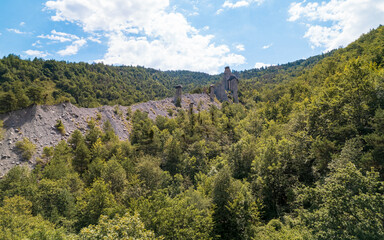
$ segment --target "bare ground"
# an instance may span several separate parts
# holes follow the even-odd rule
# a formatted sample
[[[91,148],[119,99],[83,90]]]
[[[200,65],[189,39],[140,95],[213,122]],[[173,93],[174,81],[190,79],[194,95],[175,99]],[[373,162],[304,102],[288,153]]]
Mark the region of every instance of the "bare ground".
[[[44,146],[54,146],[62,140],[67,140],[74,130],[79,129],[84,134],[87,129],[87,120],[101,116],[100,124],[108,120],[121,140],[129,139],[131,124],[126,118],[128,107],[132,112],[139,110],[146,112],[151,119],[155,119],[159,115],[170,117],[172,112],[176,113],[177,109],[173,102],[173,98],[168,98],[158,101],[151,101],[133,105],[129,107],[121,106],[104,106],[97,108],[79,108],[69,103],[64,103],[51,106],[42,106],[36,105],[20,110],[0,115],[0,120],[4,120],[4,128],[5,132],[4,137],[0,142],[0,179],[13,167],[17,165],[27,165],[34,168],[37,157],[41,157]],[[190,108],[190,103],[194,103],[194,110],[196,113],[198,107],[202,110],[206,110],[212,105],[220,106],[215,102],[211,102],[209,96],[205,94],[184,94],[182,100],[181,107],[186,110]],[[23,159],[20,152],[15,146],[16,142],[21,141],[24,137],[28,138],[32,143],[36,145],[36,152],[30,160]],[[55,127],[56,121],[60,119],[63,123],[66,131],[63,136]]]

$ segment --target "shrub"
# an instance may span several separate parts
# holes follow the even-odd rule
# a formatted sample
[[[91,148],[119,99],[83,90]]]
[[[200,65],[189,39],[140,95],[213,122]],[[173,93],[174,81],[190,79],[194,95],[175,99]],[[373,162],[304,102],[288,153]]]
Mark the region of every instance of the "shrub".
[[[131,119],[132,115],[132,110],[129,106],[126,111],[126,116],[127,114],[126,120],[129,121]]]
[[[25,138],[21,141],[16,142],[16,146],[22,153],[23,158],[30,160],[35,153],[36,151],[36,147],[29,139],[25,137]]]
[[[120,109],[118,105],[115,105],[114,108],[114,113],[120,117],[121,118],[123,118],[123,113]]]
[[[0,120],[0,139],[1,141],[4,137],[4,132],[5,132],[3,128],[3,122],[4,121]]]
[[[58,131],[63,135],[65,134],[65,128],[63,123],[60,119],[56,121],[56,125],[55,126]]]
[[[172,109],[167,109],[167,112],[169,116],[173,116],[174,113]]]
[[[99,111],[96,116],[96,120],[99,121],[102,119],[102,115]]]

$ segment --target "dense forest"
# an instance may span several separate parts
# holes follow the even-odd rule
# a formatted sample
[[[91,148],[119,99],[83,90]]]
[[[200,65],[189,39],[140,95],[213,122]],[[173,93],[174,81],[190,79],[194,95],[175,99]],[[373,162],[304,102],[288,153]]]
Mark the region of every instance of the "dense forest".
[[[89,119],[86,135],[76,130],[67,141],[62,141],[56,146],[47,146],[35,169],[16,166],[0,181],[0,239],[384,239],[384,27],[380,27],[364,35],[348,46],[310,59],[265,69],[240,72],[240,104],[223,103],[221,110],[216,107],[197,113],[180,110],[175,118],[157,117],[154,121],[140,111],[125,113],[125,117],[132,121],[131,141],[119,141],[108,121],[102,124],[99,119]],[[187,81],[190,89],[201,88],[221,77],[189,72],[163,72],[142,68],[110,67],[99,64],[73,64],[41,60],[25,61],[11,55],[0,61],[2,100],[3,112],[33,103],[51,103],[68,100],[82,106],[119,103],[124,104],[167,96],[169,90],[166,86]],[[134,79],[145,79],[140,84]],[[125,96],[128,91],[133,96]]]
[[[174,92],[173,86],[182,85],[185,92],[198,93],[207,92],[210,84],[213,84],[221,80],[221,75],[210,75],[203,73],[187,71],[162,71],[141,67],[117,66],[110,66],[99,63],[95,64],[81,63],[69,63],[61,61],[37,59],[29,60],[23,60],[12,54],[0,60],[0,113],[7,112],[27,107],[33,104],[55,104],[67,101],[82,107],[96,107],[104,105],[113,105],[117,104],[126,106],[136,103],[160,99],[173,96]],[[309,69],[326,56],[332,53],[322,55],[278,66],[274,66],[264,69],[257,69],[235,72],[245,83],[280,83],[302,74],[305,69]]]
[[[0,113],[24,108],[33,104],[54,104],[67,101],[82,107],[95,107],[105,105],[130,105],[134,103],[141,102],[169,97],[174,94],[173,86],[182,84],[185,92],[191,91],[196,88],[202,90],[202,86],[212,83],[218,80],[218,76],[213,76],[203,73],[183,71],[176,71],[162,72],[157,70],[140,67],[116,66],[110,66],[100,63],[96,64],[78,63],[69,63],[61,61],[37,59],[29,60],[23,60],[14,55],[10,55],[0,60]]]

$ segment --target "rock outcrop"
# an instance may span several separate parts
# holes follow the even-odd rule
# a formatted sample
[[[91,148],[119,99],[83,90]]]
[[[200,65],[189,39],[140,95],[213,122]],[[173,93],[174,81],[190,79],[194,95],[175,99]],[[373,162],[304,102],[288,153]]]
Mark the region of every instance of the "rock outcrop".
[[[222,102],[225,101],[229,101],[228,95],[229,96],[230,96],[235,104],[239,102],[238,97],[238,85],[239,81],[237,77],[233,74],[231,72],[230,68],[227,66],[224,71],[223,80],[210,88],[211,94],[213,89],[214,94],[218,100]],[[214,96],[211,96],[211,100],[212,98]]]

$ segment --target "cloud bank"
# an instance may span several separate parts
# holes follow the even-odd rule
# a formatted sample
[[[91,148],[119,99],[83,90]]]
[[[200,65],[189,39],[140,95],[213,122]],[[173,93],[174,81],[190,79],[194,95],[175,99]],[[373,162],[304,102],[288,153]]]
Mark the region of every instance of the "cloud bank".
[[[23,52],[29,56],[31,56],[41,58],[48,56],[49,54],[45,52],[36,50],[28,50]]]
[[[384,23],[384,0],[331,0],[329,1],[320,3],[314,2],[309,2],[305,1],[292,3],[289,10],[289,16],[288,21],[300,21],[306,24],[308,29],[303,37],[308,38],[313,48],[318,47],[323,47],[328,51],[348,44],[359,37],[363,33],[367,32],[371,29],[375,28]]]
[[[183,15],[170,9],[168,0],[115,0],[103,1],[85,0],[81,1],[73,0],[55,0],[46,2],[46,9],[56,12],[51,20],[58,21],[64,21],[78,24],[85,32],[93,34],[100,34],[108,39],[107,51],[102,59],[96,60],[109,64],[139,65],[167,70],[172,69],[182,69],[212,73],[218,72],[219,68],[225,65],[237,65],[245,63],[245,58],[241,55],[232,53],[227,45],[215,45],[213,35],[203,35],[198,30],[191,26]],[[74,53],[77,45],[73,46],[77,40],[71,45]],[[60,54],[71,52],[69,48],[65,51]],[[77,47],[79,47],[83,46],[79,41]]]

